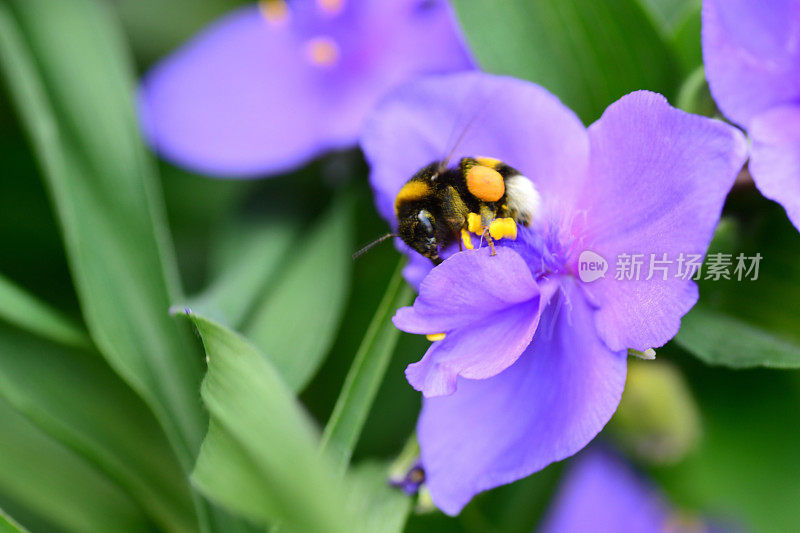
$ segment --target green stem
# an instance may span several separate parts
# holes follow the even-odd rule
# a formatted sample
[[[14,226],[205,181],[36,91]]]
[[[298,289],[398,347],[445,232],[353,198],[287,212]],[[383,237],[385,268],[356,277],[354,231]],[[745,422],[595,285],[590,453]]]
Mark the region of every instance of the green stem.
[[[400,261],[395,271],[357,352],[335,406],[322,437],[322,449],[330,452],[339,469],[344,469],[349,461],[386,372],[399,336],[399,331],[392,324],[390,318],[398,307],[410,304],[414,291],[403,281],[402,272],[404,261]]]

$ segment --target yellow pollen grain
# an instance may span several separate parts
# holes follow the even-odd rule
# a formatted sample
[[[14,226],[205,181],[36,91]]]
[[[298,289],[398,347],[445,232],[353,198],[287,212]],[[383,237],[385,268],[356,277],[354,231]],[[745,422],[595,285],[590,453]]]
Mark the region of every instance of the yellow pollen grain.
[[[508,238],[515,240],[517,236],[517,225],[513,218],[501,218],[493,221],[489,226],[489,232],[492,238],[496,240],[504,238]]]
[[[289,17],[289,11],[288,6],[284,0],[260,0],[258,4],[263,17],[271,24],[281,25],[286,23]]]
[[[339,49],[336,43],[328,37],[323,37],[312,38],[307,44],[307,51],[309,60],[317,66],[326,67],[334,65],[339,60]]]
[[[461,235],[462,241],[464,248],[470,250],[474,249],[471,238],[471,234],[466,230],[465,229],[461,229]]]
[[[499,159],[488,157],[476,157],[475,159],[479,164],[490,168],[495,169],[503,162]]]
[[[442,340],[446,337],[446,333],[436,333],[434,334],[427,334],[426,337],[428,340],[433,342]]]
[[[475,213],[469,213],[467,219],[468,227],[468,231],[473,233],[477,235],[482,235],[483,231],[482,220],[480,215]]]
[[[317,4],[319,8],[326,12],[330,14],[337,14],[343,9],[345,2],[344,0],[317,0]]]

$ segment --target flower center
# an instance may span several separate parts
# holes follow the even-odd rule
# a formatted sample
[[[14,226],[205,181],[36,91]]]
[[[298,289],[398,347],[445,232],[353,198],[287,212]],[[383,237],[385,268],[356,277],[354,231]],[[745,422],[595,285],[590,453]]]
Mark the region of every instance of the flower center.
[[[344,0],[317,0],[317,4],[320,9],[327,13],[331,15],[335,15],[339,13],[343,9],[345,2]]]
[[[289,10],[288,6],[284,0],[259,0],[259,7],[261,12],[264,17],[270,24],[279,25],[283,25],[288,21],[289,15]]]
[[[323,36],[312,38],[306,45],[306,51],[308,59],[313,65],[321,67],[329,67],[334,65],[338,62],[340,55],[340,51],[338,46],[334,40],[329,37]]]

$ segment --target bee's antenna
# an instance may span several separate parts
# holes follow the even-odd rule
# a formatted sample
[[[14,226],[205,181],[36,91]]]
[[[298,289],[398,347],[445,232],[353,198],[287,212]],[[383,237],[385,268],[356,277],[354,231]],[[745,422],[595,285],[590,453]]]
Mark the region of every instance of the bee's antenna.
[[[482,113],[479,109],[477,112],[473,113],[467,122],[462,128],[457,138],[453,141],[454,136],[460,126],[458,124],[464,116],[463,113],[456,123],[448,141],[450,148],[447,154],[442,160],[439,167],[439,173],[443,172],[449,165],[452,158],[470,131],[475,125]],[[497,90],[493,90],[482,99],[487,103],[495,97]]]
[[[476,113],[471,118],[467,124],[463,128],[459,136],[452,145],[452,146],[445,158],[441,162],[439,168],[439,172],[443,171],[450,165],[450,161],[469,131],[477,120],[479,115]]]
[[[352,255],[353,260],[355,260],[362,255],[371,249],[375,246],[385,241],[390,238],[395,237],[399,237],[399,235],[393,233],[389,233],[382,236],[372,242],[368,244],[358,251]]]

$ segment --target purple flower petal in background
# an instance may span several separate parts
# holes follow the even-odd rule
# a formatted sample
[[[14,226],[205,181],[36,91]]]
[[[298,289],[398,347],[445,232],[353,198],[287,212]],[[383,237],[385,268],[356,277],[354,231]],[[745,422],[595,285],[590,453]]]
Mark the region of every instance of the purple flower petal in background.
[[[604,533],[729,533],[745,531],[741,525],[728,519],[710,518],[674,508],[657,487],[633,468],[621,457],[606,449],[593,445],[574,460],[563,479],[552,506],[538,531],[542,533],[583,533],[588,531]]]
[[[452,159],[468,155],[500,158],[530,178],[542,196],[542,215],[532,227],[520,227],[516,241],[498,240],[496,257],[483,248],[453,254],[422,280],[414,307],[398,310],[394,324],[411,333],[444,333],[419,362],[407,367],[408,382],[426,395],[417,428],[426,480],[434,501],[445,513],[456,514],[478,492],[521,478],[579,451],[601,430],[617,408],[625,382],[627,348],[645,349],[663,344],[676,333],[682,316],[694,305],[698,293],[692,281],[683,279],[613,280],[613,274],[588,284],[578,278],[578,256],[587,249],[602,254],[613,265],[618,253],[705,253],[725,198],[746,157],[744,137],[733,127],[671,108],[663,97],[647,92],[634,93],[614,103],[589,130],[553,96],[536,85],[519,80],[474,72],[426,78],[402,87],[385,99],[368,119],[361,144],[372,167],[371,177],[379,212],[393,225],[393,197],[415,170],[446,155],[458,125],[470,124]]]
[[[624,533],[649,533],[680,532],[682,528],[670,528],[671,511],[665,500],[655,487],[636,472],[620,458],[600,448],[592,447],[576,459],[563,480],[555,501],[541,529],[541,533],[580,533],[588,531]]]
[[[282,0],[269,0],[241,9],[220,20],[156,66],[145,77],[140,88],[140,115],[145,136],[156,151],[175,163],[200,172],[226,177],[243,177],[273,174],[296,167],[325,151],[355,145],[365,115],[388,89],[419,74],[467,69],[472,66],[449,6],[442,0],[405,0],[387,1],[353,0],[296,0],[286,5]]]
[[[720,109],[727,117],[747,130],[751,138],[750,171],[756,185],[764,196],[782,204],[795,227],[800,228],[800,0],[705,0],[703,7],[703,52],[707,78],[713,96]]]

